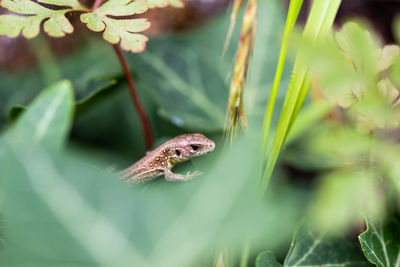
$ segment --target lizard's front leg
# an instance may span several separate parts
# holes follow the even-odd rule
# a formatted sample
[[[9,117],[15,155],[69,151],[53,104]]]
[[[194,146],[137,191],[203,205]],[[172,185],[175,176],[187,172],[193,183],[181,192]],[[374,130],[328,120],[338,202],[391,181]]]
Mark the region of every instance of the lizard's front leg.
[[[202,173],[198,171],[196,171],[192,173],[188,172],[186,175],[178,174],[173,173],[170,169],[165,169],[164,174],[166,180],[169,181],[187,181],[193,178],[193,177],[201,175]]]

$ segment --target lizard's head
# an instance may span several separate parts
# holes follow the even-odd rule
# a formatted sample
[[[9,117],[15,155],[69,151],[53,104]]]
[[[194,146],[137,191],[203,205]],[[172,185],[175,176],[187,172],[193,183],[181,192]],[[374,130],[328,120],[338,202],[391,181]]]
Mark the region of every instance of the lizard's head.
[[[172,161],[176,163],[185,161],[195,157],[203,155],[212,151],[215,149],[215,143],[211,140],[207,138],[204,135],[197,133],[193,134],[188,134],[177,136],[173,140],[175,144],[171,152],[170,150]]]

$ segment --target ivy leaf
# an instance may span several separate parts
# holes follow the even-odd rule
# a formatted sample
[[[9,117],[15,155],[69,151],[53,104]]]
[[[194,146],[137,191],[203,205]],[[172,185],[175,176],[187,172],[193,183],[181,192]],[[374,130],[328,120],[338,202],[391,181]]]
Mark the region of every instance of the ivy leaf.
[[[384,225],[374,222],[371,218],[366,219],[367,227],[366,231],[359,235],[359,240],[361,244],[362,249],[366,257],[370,262],[379,267],[394,267],[399,266],[400,262],[400,223],[398,218],[393,217],[388,220],[388,222]]]
[[[369,265],[356,250],[352,244],[343,238],[338,238],[340,237],[333,238],[326,232],[319,232],[312,229],[305,223],[301,223],[297,230],[288,253],[284,262],[284,267],[297,266],[340,267],[354,267],[369,266]]]
[[[85,8],[80,4],[78,0],[44,0],[39,2],[48,4],[52,4],[60,6],[69,6],[70,8],[56,10],[45,7],[36,2],[28,0],[3,0],[0,5],[12,12],[23,16],[5,14],[7,15],[0,15],[0,34],[6,35],[10,37],[17,37],[21,31],[23,36],[28,39],[36,37],[40,31],[40,24],[45,20],[43,27],[45,32],[52,37],[62,37],[73,32],[73,27],[69,21],[65,16],[66,13],[73,10],[85,10]]]
[[[256,259],[255,266],[258,267],[282,267],[282,265],[278,262],[277,261],[275,256],[273,252],[271,251],[266,251],[259,253]]]
[[[147,19],[141,18],[140,19],[122,18],[123,19],[112,17],[113,16],[129,16],[146,12],[148,8],[145,1],[141,0],[132,2],[131,0],[110,0],[90,13],[82,14],[80,18],[82,22],[87,24],[87,27],[93,31],[98,32],[104,31],[103,34],[103,38],[107,41],[113,44],[121,43],[121,48],[127,51],[138,52],[144,51],[146,43],[148,39],[147,37],[141,34],[137,34],[138,32],[142,32],[150,27],[150,23]]]

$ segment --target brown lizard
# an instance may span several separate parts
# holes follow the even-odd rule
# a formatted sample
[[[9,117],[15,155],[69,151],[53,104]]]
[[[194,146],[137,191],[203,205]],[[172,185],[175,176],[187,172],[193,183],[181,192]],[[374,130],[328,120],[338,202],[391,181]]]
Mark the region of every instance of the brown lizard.
[[[141,159],[126,169],[122,170],[119,174],[120,178],[130,183],[136,183],[153,179],[159,176],[163,175],[167,181],[186,181],[202,173],[197,171],[193,173],[188,172],[186,175],[176,174],[170,170],[177,164],[188,160],[194,157],[200,156],[215,150],[215,143],[201,134],[197,133],[192,134],[186,134],[178,136],[164,143],[155,149],[149,152]]]

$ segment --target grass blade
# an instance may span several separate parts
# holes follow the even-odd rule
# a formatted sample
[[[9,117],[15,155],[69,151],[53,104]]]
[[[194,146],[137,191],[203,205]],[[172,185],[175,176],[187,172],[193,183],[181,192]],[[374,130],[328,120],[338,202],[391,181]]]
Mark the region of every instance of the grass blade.
[[[272,142],[271,153],[268,158],[262,177],[262,187],[264,191],[268,184],[279,155],[288,134],[294,122],[308,92],[311,81],[311,77],[300,50],[296,59],[291,81],[289,85],[275,135]],[[330,30],[340,4],[342,0],[316,0],[313,4],[304,30],[303,35],[316,41],[323,39]],[[264,134],[262,160],[265,160],[266,146],[268,139],[271,118],[267,117],[264,121],[268,122],[264,126]],[[275,100],[270,98],[270,103],[268,104],[266,114],[272,117],[272,111]]]
[[[290,3],[289,9],[281,45],[281,48],[276,72],[266,111],[265,112],[263,125],[264,125],[262,148],[261,157],[262,161],[264,162],[265,155],[267,144],[270,128],[276,97],[280,82],[283,70],[286,57],[289,40],[295,24],[297,20],[298,15],[303,2],[303,0],[292,0]]]

